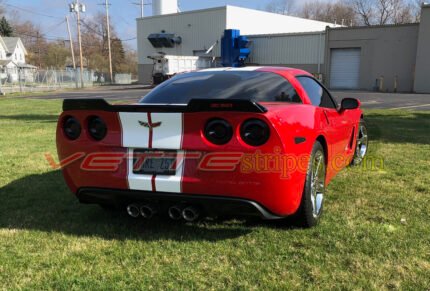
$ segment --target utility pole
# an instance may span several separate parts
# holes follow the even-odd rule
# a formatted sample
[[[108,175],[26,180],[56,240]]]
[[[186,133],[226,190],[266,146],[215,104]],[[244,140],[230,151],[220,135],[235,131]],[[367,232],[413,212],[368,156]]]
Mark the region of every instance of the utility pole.
[[[141,18],[145,17],[144,16],[144,7],[147,5],[153,5],[151,4],[146,4],[145,5],[144,0],[140,0],[142,1],[139,3],[132,3],[132,4],[140,6],[141,10]]]
[[[39,38],[40,36],[39,31],[37,31],[37,36],[36,41],[37,45],[38,57],[39,69],[41,66],[41,57],[40,42]]]
[[[106,16],[107,33],[108,41],[108,45],[109,63],[110,77],[111,83],[114,83],[113,76],[112,58],[111,45],[110,28],[109,9],[109,5],[108,0],[105,0]]]
[[[141,18],[145,17],[144,16],[144,7],[145,3],[144,5],[144,0],[141,0]]]
[[[76,4],[75,8],[77,15],[77,21],[78,35],[78,39],[80,54],[80,71],[81,87],[84,88],[83,69],[83,59],[82,46],[82,42],[80,26],[80,14],[82,7],[78,0],[76,0]]]
[[[73,67],[75,75],[76,88],[78,88],[78,83],[76,71],[76,63],[75,59],[74,48],[73,43],[72,36],[70,28],[70,24],[69,21],[68,16],[64,17],[66,18],[67,27],[68,31],[70,46],[72,59]]]
[[[77,15],[77,22],[78,38],[80,57],[80,73],[81,87],[84,88],[83,69],[83,59],[82,46],[82,42],[80,26],[80,14],[81,12],[85,12],[85,5],[80,3],[79,0],[75,0],[77,2],[70,4],[70,12],[75,12]]]

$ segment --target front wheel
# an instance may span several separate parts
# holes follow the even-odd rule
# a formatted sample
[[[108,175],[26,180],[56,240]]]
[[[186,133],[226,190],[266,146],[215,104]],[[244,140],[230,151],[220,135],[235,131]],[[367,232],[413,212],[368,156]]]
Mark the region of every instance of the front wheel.
[[[303,192],[301,204],[298,211],[295,216],[300,225],[308,228],[316,225],[321,217],[323,210],[323,206],[325,191],[326,165],[326,160],[324,150],[320,142],[316,142],[313,147],[310,158],[307,172],[304,190]]]

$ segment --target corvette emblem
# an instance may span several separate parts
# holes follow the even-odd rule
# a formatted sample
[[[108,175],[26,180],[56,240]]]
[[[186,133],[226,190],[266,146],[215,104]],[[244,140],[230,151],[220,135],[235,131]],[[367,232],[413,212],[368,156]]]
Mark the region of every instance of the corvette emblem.
[[[151,129],[156,128],[161,126],[162,122],[151,123],[140,121],[138,121],[141,126]]]

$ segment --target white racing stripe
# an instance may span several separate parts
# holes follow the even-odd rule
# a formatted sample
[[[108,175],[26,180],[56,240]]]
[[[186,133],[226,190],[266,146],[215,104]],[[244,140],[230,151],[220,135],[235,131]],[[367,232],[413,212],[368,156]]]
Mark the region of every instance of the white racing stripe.
[[[263,67],[252,66],[248,66],[250,67],[231,67],[215,68],[205,69],[197,71],[198,72],[212,72],[229,71],[255,71],[262,68]]]
[[[119,114],[122,127],[122,146],[130,148],[148,148],[149,140],[149,129],[142,126],[140,122],[148,123],[148,113],[134,113],[120,112]]]
[[[262,68],[262,67],[251,66],[249,67],[244,67],[236,68],[232,68],[228,71],[255,71]]]
[[[153,175],[137,175],[133,173],[133,155],[134,149],[129,148],[128,153],[128,177],[127,177],[130,190],[134,190],[153,191],[152,183]]]
[[[152,113],[151,115],[152,123],[156,123],[161,122],[161,126],[153,129],[153,135],[152,148],[159,149],[181,149],[183,129],[182,130],[183,117],[181,113]]]
[[[180,150],[182,145],[183,131],[183,113],[132,113],[122,112],[119,113],[122,129],[122,145],[128,148],[129,157],[128,158],[128,183],[131,190],[155,191],[177,193],[181,193],[181,185],[183,169],[183,163],[177,162],[180,166],[176,171],[176,176],[170,176],[141,175],[133,173],[133,153],[135,149],[175,150]],[[178,151],[178,160],[183,152]]]
[[[178,152],[177,164],[179,165],[176,171],[176,176],[157,176],[149,175],[133,174],[133,153],[134,149],[129,149],[128,168],[128,182],[130,190],[155,191],[173,193],[181,193],[182,189],[181,185],[184,168],[184,164],[181,160],[181,155],[183,156],[185,152],[179,151]]]
[[[182,191],[182,184],[181,186],[184,168],[184,164],[186,164],[181,161],[180,155],[184,156],[184,152],[180,151],[181,152],[178,152],[177,164],[179,165],[177,169],[176,170],[176,175],[174,176],[157,176],[155,179],[155,185],[156,191],[162,192],[175,193],[181,193]]]

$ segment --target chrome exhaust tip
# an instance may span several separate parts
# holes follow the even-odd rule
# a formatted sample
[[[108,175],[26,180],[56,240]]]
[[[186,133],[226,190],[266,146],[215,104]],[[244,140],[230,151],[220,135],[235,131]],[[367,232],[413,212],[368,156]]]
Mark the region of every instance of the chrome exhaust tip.
[[[188,222],[192,222],[196,221],[199,217],[200,216],[200,212],[196,207],[190,206],[183,209],[182,213],[182,217]]]
[[[155,209],[150,205],[142,205],[140,208],[140,213],[143,218],[147,219],[151,219],[156,213]]]
[[[131,204],[127,206],[127,212],[130,217],[134,218],[138,218],[140,215],[140,210],[138,205],[134,204]]]
[[[182,219],[182,207],[178,206],[173,206],[168,209],[168,213],[169,217],[173,220],[178,220]]]

